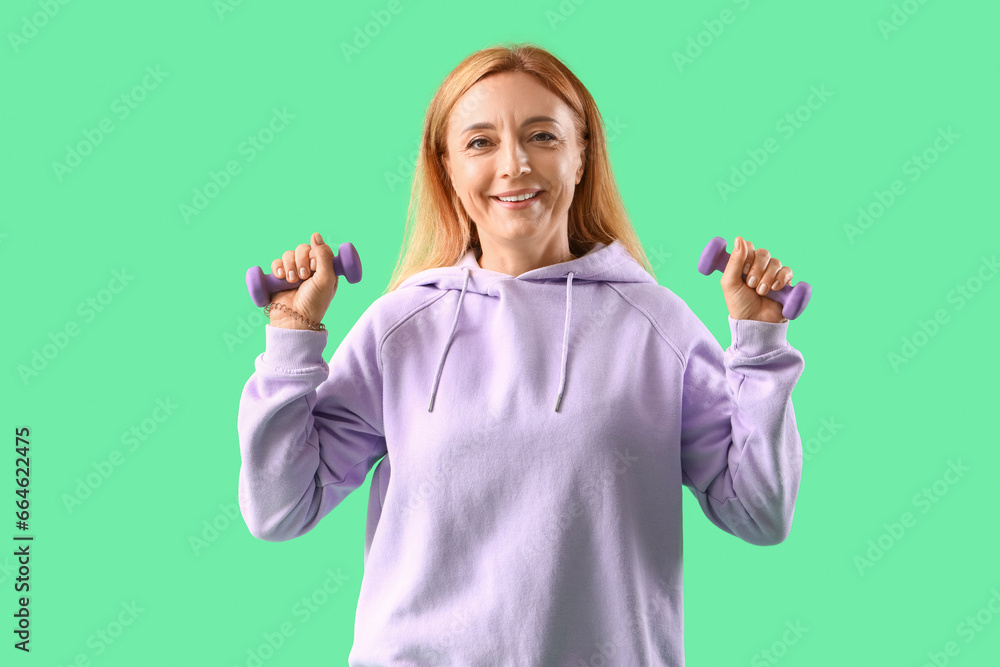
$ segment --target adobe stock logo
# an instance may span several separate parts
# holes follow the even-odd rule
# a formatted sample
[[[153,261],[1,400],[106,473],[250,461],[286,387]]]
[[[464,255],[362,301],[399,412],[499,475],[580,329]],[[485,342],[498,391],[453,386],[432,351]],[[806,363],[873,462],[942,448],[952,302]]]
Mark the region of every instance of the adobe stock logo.
[[[739,16],[729,9],[722,9],[718,16],[719,17],[701,21],[704,28],[695,35],[689,36],[683,52],[675,51],[671,54],[679,72],[683,73],[685,67],[693,64],[725,31],[725,26],[733,24]],[[741,11],[745,11],[751,4],[751,0],[731,0],[737,5]]]
[[[103,117],[94,128],[85,128],[82,132],[83,138],[72,145],[67,144],[63,163],[57,160],[52,162],[52,168],[59,182],[63,181],[66,175],[70,174],[83,163],[84,158],[88,157],[116,128],[115,122],[109,117]],[[158,66],[146,66],[146,73],[141,82],[117,97],[110,103],[110,111],[121,121],[126,120],[169,75]]]
[[[213,7],[221,22],[225,19],[225,14],[233,12],[236,8],[242,4],[243,0],[215,0],[213,3]]]
[[[341,41],[339,45],[341,52],[347,63],[351,63],[366,48],[392,23],[393,17],[399,15],[404,8],[399,0],[389,0],[383,9],[373,10],[369,12],[372,18],[362,26],[356,24],[351,43]]]
[[[822,418],[820,421],[821,424],[814,436],[807,439],[802,443],[803,453],[803,460],[808,462],[821,451],[824,445],[830,442],[839,431],[843,428],[843,424],[837,423],[835,417],[828,418]]]
[[[964,620],[958,623],[955,629],[955,633],[963,638],[966,644],[971,644],[981,632],[985,630],[1000,613],[1000,590],[994,587],[989,591],[991,595],[984,605],[978,609],[975,615],[967,615]],[[948,641],[944,646],[942,651],[926,652],[927,660],[922,667],[944,667],[950,663],[950,657],[957,657],[962,649],[956,641]]]
[[[98,461],[91,461],[92,472],[76,478],[76,485],[71,493],[63,493],[61,498],[68,513],[71,514],[113,475],[117,468],[125,462],[125,454],[120,449],[113,449],[107,457]],[[178,407],[169,396],[164,399],[157,398],[155,402],[156,407],[152,410],[149,416],[130,426],[129,430],[123,431],[120,437],[121,444],[128,447],[127,452],[134,452],[156,432],[161,424],[174,414]]]
[[[19,364],[17,368],[18,374],[25,386],[49,366],[69,344],[71,339],[81,334],[81,328],[76,320],[70,319],[62,328],[48,334],[48,342],[42,344],[40,349],[32,347],[30,365]],[[112,277],[105,288],[99,290],[96,294],[79,303],[75,311],[87,325],[96,318],[98,313],[103,312],[134,278],[124,267],[120,270],[112,270]]]
[[[893,10],[890,15],[888,20],[881,19],[877,22],[877,26],[884,40],[888,40],[891,33],[898,32],[909,20],[913,16],[918,12],[922,5],[926,4],[927,0],[905,0],[900,4],[892,4]]]
[[[329,569],[325,570],[327,575],[322,584],[293,604],[289,613],[298,619],[300,626],[310,620],[350,579],[338,569],[335,573]],[[297,628],[290,620],[284,620],[273,629],[260,634],[261,640],[245,650],[246,660],[238,663],[233,663],[234,667],[260,667],[277,653],[295,633]]]
[[[250,338],[258,331],[270,321],[260,308],[252,311],[245,317],[240,317],[236,319],[237,326],[234,334],[228,331],[222,334],[222,339],[229,351],[233,352],[237,347]]]
[[[114,644],[119,641],[126,629],[132,625],[145,608],[139,606],[134,598],[130,603],[123,600],[120,604],[121,609],[111,620],[104,624],[86,638],[85,644],[90,651],[90,656],[85,652],[78,652],[70,661],[66,663],[66,667],[78,667],[91,665],[91,659],[103,654]],[[63,667],[62,662],[56,667]]]
[[[780,142],[774,136],[766,138],[761,147],[746,149],[747,158],[738,164],[732,164],[730,175],[726,181],[720,180],[715,184],[723,203],[742,187],[758,172],[781,147]],[[786,140],[791,139],[813,116],[815,112],[820,110],[833,95],[822,83],[818,88],[814,85],[810,89],[810,94],[803,104],[786,113],[775,122],[774,129]]]
[[[219,171],[210,170],[206,181],[192,189],[193,196],[189,202],[181,202],[178,207],[180,215],[186,224],[190,224],[192,218],[201,214],[231,183],[234,177],[242,173],[243,167],[236,158],[227,161],[223,169]],[[282,109],[272,108],[272,115],[268,122],[256,132],[247,136],[237,147],[237,153],[245,158],[244,163],[249,164],[273,142],[278,134],[282,132],[296,116],[283,107]]]
[[[902,512],[898,522],[883,523],[884,532],[867,543],[868,548],[863,555],[855,555],[853,560],[859,575],[863,577],[866,571],[871,568],[884,557],[886,553],[904,537],[908,530],[916,526],[917,518],[912,512]],[[942,476],[912,496],[911,503],[924,515],[947,494],[952,486],[958,483],[971,468],[962,464],[961,459],[947,461],[948,466]]]
[[[560,24],[565,23],[586,0],[560,0],[554,9],[547,9],[544,14],[546,20],[550,28],[554,31],[558,28]]]
[[[916,356],[941,330],[943,326],[951,321],[950,313],[945,308],[938,308],[928,320],[918,319],[916,329],[909,335],[905,335],[900,338],[901,344],[898,350],[887,352],[887,360],[893,371],[897,373],[901,367],[910,363]],[[1000,266],[995,254],[988,258],[982,255],[980,264],[974,274],[954,286],[946,295],[947,302],[954,305],[955,312],[963,309],[1000,270]]]
[[[786,629],[781,639],[773,642],[769,647],[758,652],[750,659],[751,667],[767,667],[775,664],[789,652],[789,647],[794,646],[809,629],[802,626],[801,621],[797,620],[793,623],[787,620],[785,625]]]
[[[8,32],[8,39],[15,54],[18,53],[19,49],[38,34],[60,10],[60,5],[66,5],[71,0],[39,0],[38,5],[40,10],[33,13],[30,17],[26,16],[22,18],[20,33]]]
[[[220,511],[210,519],[203,519],[200,535],[192,533],[188,538],[188,542],[195,556],[199,556],[202,552],[219,538],[222,532],[226,531],[231,525],[237,523],[237,519],[241,517],[241,513],[236,503],[219,503],[218,507]]]
[[[853,245],[856,238],[864,234],[908,191],[906,183],[900,179],[894,179],[885,190],[874,189],[872,199],[856,209],[857,217],[854,223],[844,223],[843,228],[849,242]],[[946,128],[938,127],[936,139],[919,153],[914,153],[902,165],[901,169],[911,182],[916,182],[938,161],[942,154],[948,151],[961,136],[953,131],[951,125]]]

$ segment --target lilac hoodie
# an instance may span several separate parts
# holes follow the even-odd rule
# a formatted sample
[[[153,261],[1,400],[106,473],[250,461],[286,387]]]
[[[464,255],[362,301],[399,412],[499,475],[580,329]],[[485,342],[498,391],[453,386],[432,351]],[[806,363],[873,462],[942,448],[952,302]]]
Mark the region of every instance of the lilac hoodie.
[[[787,325],[728,318],[733,344],[725,351],[683,300],[653,279],[618,241],[597,246],[580,258],[512,276],[480,268],[472,249],[455,266],[420,271],[370,305],[325,363],[326,332],[265,327],[266,346],[242,392],[237,420],[242,460],[239,478],[239,506],[252,536],[278,542],[305,534],[364,481],[375,463],[369,495],[363,575],[349,666],[477,665],[683,665],[682,484],[694,494],[707,518],[721,529],[754,545],[777,545],[789,534],[801,473],[802,451],[790,395],[804,367],[803,356],[786,342]]]

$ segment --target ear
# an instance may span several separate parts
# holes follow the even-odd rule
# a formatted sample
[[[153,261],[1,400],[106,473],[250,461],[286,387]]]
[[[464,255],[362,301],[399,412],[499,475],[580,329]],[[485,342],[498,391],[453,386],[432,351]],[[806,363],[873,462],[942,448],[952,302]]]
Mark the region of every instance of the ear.
[[[585,151],[581,151],[580,158],[580,166],[577,171],[576,176],[576,184],[579,184],[582,178],[583,172],[584,174],[586,164],[586,160]]]

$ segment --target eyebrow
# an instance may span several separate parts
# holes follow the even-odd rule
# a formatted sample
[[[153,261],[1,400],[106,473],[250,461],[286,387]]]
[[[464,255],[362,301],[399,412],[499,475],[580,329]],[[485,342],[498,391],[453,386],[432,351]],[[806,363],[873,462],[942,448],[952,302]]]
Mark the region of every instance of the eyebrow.
[[[525,127],[531,124],[539,122],[547,121],[555,123],[558,127],[559,123],[553,117],[543,116],[531,116],[522,123],[522,127]],[[485,122],[480,122],[469,126],[463,130],[462,135],[472,130],[487,129],[496,129],[493,124]]]

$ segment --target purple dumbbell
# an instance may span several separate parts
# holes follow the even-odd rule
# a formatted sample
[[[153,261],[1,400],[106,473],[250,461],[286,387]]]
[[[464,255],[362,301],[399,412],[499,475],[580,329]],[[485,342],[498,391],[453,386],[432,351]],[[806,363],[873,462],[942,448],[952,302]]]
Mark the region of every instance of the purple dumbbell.
[[[246,284],[254,304],[259,307],[265,306],[271,299],[272,294],[281,291],[295,289],[302,284],[302,280],[291,283],[272,274],[265,274],[259,266],[249,268],[246,274]],[[353,244],[347,242],[340,245],[338,255],[333,256],[333,267],[336,275],[345,277],[349,283],[353,284],[359,282],[362,276],[362,268],[359,256]]]
[[[777,302],[783,304],[782,315],[790,320],[795,319],[803,312],[811,297],[812,289],[809,283],[800,281],[794,285],[789,284],[776,291],[770,291],[764,296]],[[705,246],[698,263],[698,269],[701,274],[708,275],[715,271],[724,272],[730,257],[730,253],[726,252],[726,239],[716,236]],[[745,278],[748,274],[741,274]]]

